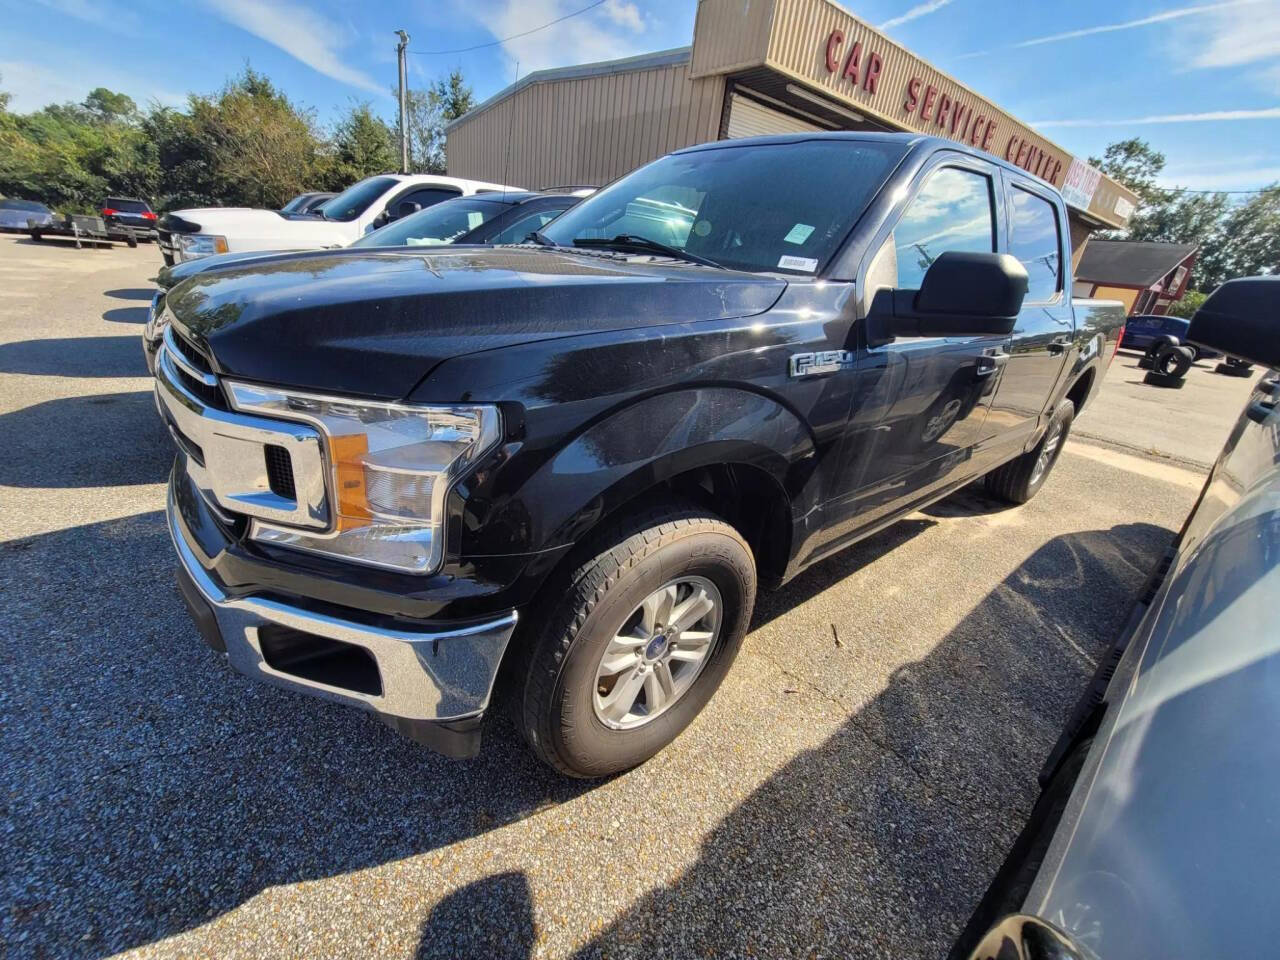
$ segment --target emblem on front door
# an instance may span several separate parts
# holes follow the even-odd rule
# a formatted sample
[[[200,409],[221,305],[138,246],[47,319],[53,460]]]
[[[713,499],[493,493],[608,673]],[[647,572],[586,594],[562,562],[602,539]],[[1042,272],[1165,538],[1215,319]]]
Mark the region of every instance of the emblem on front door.
[[[807,352],[790,355],[789,373],[792,378],[831,373],[853,368],[853,353],[847,350],[830,350],[828,351]]]

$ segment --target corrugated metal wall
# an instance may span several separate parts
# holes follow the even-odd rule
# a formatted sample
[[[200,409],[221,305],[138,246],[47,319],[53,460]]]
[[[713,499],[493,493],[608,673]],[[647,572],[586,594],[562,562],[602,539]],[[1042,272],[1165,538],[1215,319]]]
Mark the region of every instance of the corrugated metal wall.
[[[719,76],[690,80],[687,62],[654,68],[534,82],[469,119],[465,118],[449,131],[445,150],[449,175],[506,183],[534,189],[563,184],[603,184],[655,158],[676,149],[717,138],[725,83]]]

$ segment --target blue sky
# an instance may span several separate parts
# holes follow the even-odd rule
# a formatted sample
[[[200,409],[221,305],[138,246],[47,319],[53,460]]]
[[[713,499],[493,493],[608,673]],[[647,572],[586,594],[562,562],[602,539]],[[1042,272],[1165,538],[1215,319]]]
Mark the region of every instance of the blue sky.
[[[1097,154],[1107,143],[1136,133],[1167,155],[1166,184],[1199,189],[1251,189],[1280,179],[1280,0],[1079,0],[1066,4],[1012,0],[849,0],[844,6],[1072,151]],[[99,84],[128,93],[140,102],[182,103],[188,91],[214,91],[247,60],[326,122],[353,99],[373,101],[388,117],[395,108],[389,90],[396,78],[393,29],[411,33],[410,51],[424,52],[483,44],[524,31],[586,6],[589,0],[393,0],[354,3],[337,0],[132,0],[0,0],[0,88],[14,94],[12,109],[26,111],[52,101],[78,100]],[[464,53],[410,57],[411,82],[421,84],[458,65],[483,99],[530,70],[632,55],[688,44],[693,37],[694,0],[608,0],[593,10],[518,40]]]

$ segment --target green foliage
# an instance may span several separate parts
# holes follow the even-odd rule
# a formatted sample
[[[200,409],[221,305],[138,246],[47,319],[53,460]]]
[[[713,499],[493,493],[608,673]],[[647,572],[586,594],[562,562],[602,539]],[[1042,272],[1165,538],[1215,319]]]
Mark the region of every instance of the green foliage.
[[[1168,312],[1174,316],[1190,320],[1209,294],[1196,290],[1188,289],[1182,299],[1171,304]]]
[[[438,80],[424,90],[408,90],[407,96],[410,155],[410,168],[412,172],[442,174],[446,172],[444,127],[469,111],[477,104],[471,87],[467,85],[459,69],[455,68],[445,77]],[[398,117],[393,133],[399,138]]]
[[[398,148],[395,135],[386,122],[374,114],[368,101],[351,105],[344,117],[335,125],[332,135],[332,147],[321,184],[331,190],[339,191],[354,182],[370,175],[399,170]]]
[[[39,200],[62,212],[92,212],[108,194],[147,198],[157,210],[216,205],[279,207],[300,192],[318,189],[339,190],[366,176],[398,169],[398,134],[367,102],[351,104],[328,131],[320,128],[312,111],[292,101],[265,76],[248,66],[214,94],[191,94],[183,110],[154,104],[142,110],[129,96],[99,86],[80,103],[52,104],[29,114],[9,113],[9,95],[0,90],[0,194]],[[457,69],[420,94],[425,107],[414,119],[415,142],[423,144],[417,169],[443,172],[443,125],[471,107],[475,99]]]
[[[1091,163],[1138,194],[1139,205],[1126,231],[1110,235],[1131,239],[1198,244],[1200,251],[1188,288],[1208,294],[1227,278],[1280,272],[1280,184],[1275,184],[1235,205],[1226,193],[1192,193],[1162,189],[1156,182],[1165,165],[1165,157],[1140,139],[1133,138],[1108,145],[1103,158],[1089,158]]]

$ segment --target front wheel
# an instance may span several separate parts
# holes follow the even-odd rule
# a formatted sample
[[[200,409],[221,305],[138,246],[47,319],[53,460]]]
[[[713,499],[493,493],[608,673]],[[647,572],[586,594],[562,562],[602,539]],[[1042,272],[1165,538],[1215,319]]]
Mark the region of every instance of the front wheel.
[[[667,506],[635,514],[598,539],[569,576],[567,585],[527,650],[514,705],[517,723],[536,755],[559,771],[575,777],[601,777],[628,769],[652,757],[683,731],[711,698],[727,672],[745,635],[755,598],[756,572],[750,547],[731,525],[697,508]]]
[[[1044,483],[1060,456],[1074,418],[1075,408],[1070,400],[1063,400],[1055,410],[1039,443],[1031,450],[987,474],[985,481],[986,489],[991,495],[1015,504],[1022,504],[1031,499]]]

